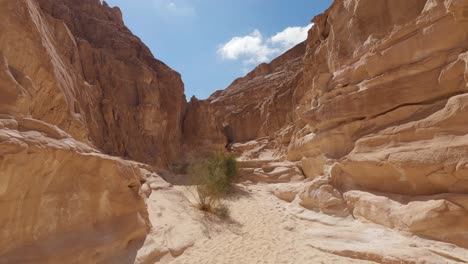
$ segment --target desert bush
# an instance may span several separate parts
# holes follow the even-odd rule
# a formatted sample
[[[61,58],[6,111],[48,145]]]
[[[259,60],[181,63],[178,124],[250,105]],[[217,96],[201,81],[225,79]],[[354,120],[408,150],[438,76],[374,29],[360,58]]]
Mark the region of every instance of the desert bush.
[[[237,178],[239,174],[239,166],[237,162],[236,157],[234,154],[224,154],[223,159],[224,164],[223,164],[225,171],[225,175],[230,186],[232,182],[234,182]]]
[[[201,210],[211,212],[224,217],[229,213],[227,206],[221,203],[222,198],[228,194],[233,182],[237,177],[239,173],[239,168],[235,156],[231,154],[217,153],[206,159],[193,163],[189,169],[189,173],[193,184],[196,185],[194,195],[197,207]]]

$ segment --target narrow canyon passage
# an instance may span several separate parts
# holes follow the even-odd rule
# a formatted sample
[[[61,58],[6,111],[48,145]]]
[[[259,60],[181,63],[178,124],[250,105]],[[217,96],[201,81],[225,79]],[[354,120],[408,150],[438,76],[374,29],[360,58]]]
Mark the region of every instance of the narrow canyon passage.
[[[204,99],[191,98],[183,80],[194,72],[171,68],[166,56],[177,55],[192,66],[205,72],[210,83],[225,72],[209,61],[182,54],[188,47],[205,56],[194,42],[202,27],[181,23],[191,34],[185,37],[175,28],[161,24],[144,24],[159,43],[164,43],[155,30],[161,27],[178,36],[167,43],[177,42],[182,48],[171,45],[171,52],[154,51],[126,26],[128,11],[99,0],[0,0],[0,264],[150,264],[351,263],[424,264],[468,263],[468,0],[329,0],[331,6],[320,14],[303,7],[306,27],[295,44],[245,72]],[[226,199],[231,218],[221,220],[213,215],[209,216],[191,204],[187,184],[200,184],[185,176],[211,156],[228,152],[238,167],[237,194]],[[240,37],[222,23],[228,20],[222,13],[209,11],[203,18],[214,17],[225,42],[239,48],[239,54],[246,54],[244,40],[263,43],[260,31]],[[279,23],[282,17],[269,15],[261,4],[253,17],[264,16]],[[154,1],[119,1],[136,8]],[[231,2],[247,8],[252,1],[213,1],[222,5]],[[261,0],[269,3],[296,4],[301,1],[279,1]],[[300,18],[289,8],[281,8],[289,17]],[[217,45],[202,45],[212,48],[213,59],[218,57]],[[215,72],[207,71],[205,65],[216,66]],[[264,45],[273,42],[264,35]],[[324,0],[308,2],[323,5]]]
[[[211,264],[234,263],[252,263],[265,264],[288,263],[415,263],[468,263],[468,253],[452,245],[423,239],[413,236],[405,236],[395,231],[373,224],[360,222],[350,218],[338,218],[306,210],[294,203],[288,203],[277,198],[270,192],[278,185],[260,184],[248,185],[240,184],[238,194],[226,201],[230,209],[230,216],[228,220],[220,220],[213,216],[205,216],[198,220],[205,228],[205,239],[199,239],[179,256],[175,258],[169,253],[160,259],[160,263],[181,264],[202,263]],[[186,197],[190,197],[186,187],[176,186]],[[186,236],[172,230],[172,235],[177,234],[179,238]]]

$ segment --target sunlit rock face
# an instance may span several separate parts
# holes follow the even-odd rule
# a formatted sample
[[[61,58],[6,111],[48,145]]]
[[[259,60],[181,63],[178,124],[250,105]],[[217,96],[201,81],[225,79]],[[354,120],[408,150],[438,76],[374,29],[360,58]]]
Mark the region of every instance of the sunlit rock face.
[[[8,68],[22,88],[21,107],[28,109],[31,116],[57,126],[81,141],[89,142],[105,152],[113,155],[126,157],[153,165],[165,165],[176,156],[180,142],[182,113],[185,107],[185,97],[183,93],[183,85],[179,74],[154,58],[148,48],[124,26],[119,8],[111,8],[97,0],[71,1],[37,0],[39,1],[9,1],[2,4],[2,16],[1,55],[3,68]],[[10,87],[15,83],[1,83]]]
[[[120,11],[96,0],[74,1],[49,1],[22,0],[18,1],[2,1],[0,11],[0,238],[0,263],[133,263],[150,227],[147,211],[140,190],[141,183],[146,181],[142,164],[121,159],[115,156],[128,158],[158,166],[164,166],[177,155],[180,140],[182,115],[185,105],[183,86],[179,74],[154,58],[146,47],[123,24]]]
[[[226,89],[218,91],[205,100],[194,99],[189,102],[184,124],[184,134],[185,144],[191,146],[194,138],[201,142],[206,141],[216,143],[211,149],[233,143],[244,142],[264,137],[289,139],[280,134],[280,130],[294,121],[293,100],[293,95],[295,88],[301,81],[302,57],[305,51],[305,43],[301,43],[268,64],[262,64],[244,77],[236,80]],[[203,122],[198,122],[194,120],[203,120]]]
[[[143,243],[149,228],[147,212],[142,198],[139,194],[140,182],[143,178],[139,164],[105,155],[83,143],[75,140],[57,127],[35,119],[9,118],[0,118],[0,212],[0,224],[2,228],[0,234],[0,263],[61,263],[65,261],[89,263],[114,263],[118,260],[122,263],[133,263],[138,249]]]
[[[262,64],[244,77],[236,80],[225,90],[216,92],[206,100],[192,99],[186,104],[180,75],[154,58],[146,46],[125,27],[119,10],[97,0],[19,0],[2,2],[0,10],[0,210],[0,263],[87,263],[146,263],[169,253],[177,255],[203,235],[202,229],[188,212],[191,208],[183,197],[154,173],[148,164],[158,168],[170,168],[170,164],[188,162],[212,152],[228,149],[238,154],[242,177],[252,182],[276,183],[272,193],[284,200],[314,211],[339,217],[350,217],[468,248],[468,125],[467,120],[468,2],[460,0],[349,0],[335,1],[325,13],[314,18],[308,39],[268,64]],[[166,243],[170,232],[185,235],[182,243]],[[173,232],[171,224],[182,216],[187,224]],[[165,204],[173,217],[159,222]]]
[[[463,170],[462,165],[450,170],[448,163],[462,163],[462,155],[454,160],[452,152],[460,152],[463,140],[460,131],[464,130],[456,116],[463,116],[466,87],[465,75],[466,71],[465,62],[467,43],[467,22],[458,13],[452,11],[465,8],[463,1],[413,1],[409,4],[403,1],[393,1],[386,6],[388,16],[382,16],[370,11],[369,6],[380,8],[375,1],[346,1],[335,3],[327,13],[315,19],[317,25],[310,33],[308,41],[309,47],[314,46],[316,52],[307,54],[305,58],[304,81],[310,102],[303,101],[302,119],[308,122],[311,132],[307,139],[298,136],[295,144],[290,145],[289,158],[294,161],[304,157],[311,159],[315,156],[306,153],[315,150],[318,158],[342,159],[333,172],[342,172],[343,180],[348,179],[359,186],[375,190],[406,194],[431,194],[443,192],[467,192],[466,183],[461,177],[455,177],[456,171]],[[321,60],[327,62],[320,67],[315,66]],[[443,155],[437,148],[449,149]],[[394,9],[402,10],[402,12],[389,12]],[[329,77],[322,80],[323,74]],[[370,20],[376,23],[364,23]]]
[[[315,177],[324,172],[330,175],[333,185],[342,192],[354,216],[391,227],[408,230],[422,236],[454,243],[466,247],[468,224],[467,205],[468,180],[465,167],[468,147],[466,116],[467,95],[467,76],[468,20],[464,11],[468,8],[466,1],[336,1],[326,13],[314,19],[316,25],[310,32],[307,42],[308,51],[304,59],[304,94],[299,105],[302,119],[307,122],[309,131],[306,135],[296,134],[289,146],[288,160],[301,162],[307,176]],[[378,197],[387,196],[392,200],[395,194],[404,196],[391,204]],[[377,197],[351,190],[379,192]]]
[[[109,8],[104,2],[103,6],[96,1],[47,1],[40,0],[40,7],[54,19],[63,21],[74,36],[84,82],[91,86],[91,90],[100,91],[94,100],[94,109],[87,110],[87,123],[90,128],[90,136],[94,144],[105,151],[114,155],[123,156],[150,164],[165,165],[177,156],[181,132],[181,120],[185,105],[185,99],[182,82],[179,74],[168,67],[162,62],[154,58],[147,47],[124,26],[119,8]],[[91,105],[86,97],[83,101],[84,106]]]
[[[269,150],[276,159],[286,159],[299,165],[307,178],[318,179],[308,191],[301,191],[299,196],[305,205],[326,212],[322,200],[331,192],[333,197],[344,201],[330,203],[339,209],[340,214],[359,213],[361,218],[392,227],[407,230],[423,236],[454,243],[466,247],[468,228],[466,196],[468,192],[467,163],[468,145],[466,117],[467,113],[468,50],[468,3],[464,1],[401,0],[393,1],[352,0],[348,1],[335,1],[325,13],[314,18],[314,24],[305,43],[293,49],[270,64],[261,65],[245,77],[236,81],[224,91],[216,92],[204,103],[213,109],[215,121],[224,131],[227,142],[237,143],[242,155],[257,159]],[[360,197],[361,193],[346,194],[355,190],[378,193],[382,196],[403,195],[403,200],[377,214],[365,208],[381,207],[380,198]],[[396,215],[409,218],[403,223],[394,223]],[[343,211],[343,202],[348,203],[348,209]],[[262,143],[266,136],[270,144]],[[420,212],[410,217],[411,212]],[[451,231],[443,232],[450,226]]]

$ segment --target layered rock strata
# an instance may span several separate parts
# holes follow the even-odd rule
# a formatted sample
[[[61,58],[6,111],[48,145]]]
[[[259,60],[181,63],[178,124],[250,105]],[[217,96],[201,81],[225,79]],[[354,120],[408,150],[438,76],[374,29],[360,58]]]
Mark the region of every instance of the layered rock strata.
[[[185,116],[183,130],[184,145],[190,148],[202,145],[210,151],[222,149],[231,144],[264,138],[276,139],[281,143],[274,148],[281,150],[280,146],[289,142],[292,130],[280,130],[294,121],[294,95],[295,87],[300,83],[302,74],[302,57],[305,51],[305,43],[301,43],[270,63],[261,64],[244,77],[236,80],[226,89],[218,91],[205,100],[199,100],[194,98],[188,103],[187,112]]]
[[[10,91],[17,85],[22,91],[16,100],[22,100],[21,109],[1,109],[14,115],[29,116],[57,126],[79,140],[93,145],[107,153],[132,159],[154,165],[166,165],[177,156],[181,132],[181,120],[185,105],[185,99],[182,82],[179,74],[154,58],[148,48],[126,28],[122,20],[122,15],[118,8],[111,8],[97,0],[75,1],[26,0],[22,1],[3,1],[1,12],[1,39],[0,44],[2,68],[12,76],[1,85],[8,86]],[[8,98],[12,91],[4,94]]]
[[[227,141],[243,146],[242,159],[259,159],[253,156],[271,156],[278,160],[296,163],[309,180],[298,189],[289,187],[278,195],[289,200],[300,199],[304,207],[336,215],[349,215],[395,228],[407,230],[422,236],[466,246],[468,227],[466,196],[468,189],[466,174],[467,126],[465,121],[467,98],[468,3],[464,1],[445,0],[389,1],[353,0],[349,1],[335,1],[325,13],[314,18],[314,24],[303,47],[299,46],[269,64],[261,65],[245,77],[236,81],[224,91],[213,94],[204,104],[214,109],[214,116],[223,116],[215,123],[224,129]],[[275,174],[265,182],[275,182],[282,176]],[[265,149],[263,141],[266,137],[269,142]],[[250,170],[252,178],[258,172]],[[252,156],[252,149],[256,149],[258,153]]]
[[[164,167],[178,153],[181,131],[181,118],[185,103],[180,75],[154,58],[146,46],[125,27],[119,10],[97,0],[75,1],[21,0],[17,1],[0,1],[0,212],[0,263],[62,263],[69,260],[73,263],[134,263],[139,249],[143,245],[151,225],[140,187],[151,174],[149,166],[115,157],[119,156]]]
[[[311,210],[340,217],[349,217],[468,248],[467,108],[468,58],[468,3],[463,0],[338,0],[323,14],[316,17],[308,39],[268,64],[262,64],[246,76],[235,81],[225,90],[216,92],[206,100],[193,99],[186,105],[180,75],[154,58],[149,49],[125,27],[119,10],[97,0],[72,1],[36,0],[4,1],[0,2],[0,209],[0,216],[0,263],[59,263],[68,258],[80,263],[148,263],[156,261],[166,254],[177,257],[198,238],[204,236],[204,230],[185,209],[189,207],[184,199],[146,165],[116,157],[135,160],[166,169],[170,164],[190,161],[213,151],[228,149],[238,154],[244,178],[252,181],[273,183],[272,192],[280,198]],[[158,220],[167,206],[172,208],[167,214],[183,219],[191,229],[173,228]],[[182,242],[167,242],[162,238],[167,234],[186,234]]]
[[[124,263],[132,263],[139,247],[141,246],[149,229],[149,223],[145,204],[139,194],[140,183],[143,179],[141,173],[141,165],[105,155],[81,142],[77,141],[63,131],[42,121],[26,118],[21,119],[1,118],[0,123],[0,216],[1,231],[0,236],[0,263],[62,263],[63,259],[74,259],[75,263],[94,261],[101,263],[115,263],[116,259]]]

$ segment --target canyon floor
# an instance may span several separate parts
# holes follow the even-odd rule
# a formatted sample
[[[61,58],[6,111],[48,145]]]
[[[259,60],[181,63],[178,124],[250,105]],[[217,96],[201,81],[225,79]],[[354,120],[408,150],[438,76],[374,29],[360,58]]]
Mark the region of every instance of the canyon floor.
[[[221,220],[213,215],[200,213],[189,205],[179,210],[161,201],[162,196],[172,198],[165,193],[148,201],[150,218],[158,219],[154,229],[164,230],[164,235],[155,231],[153,238],[157,239],[164,238],[163,244],[171,248],[156,259],[161,263],[181,264],[186,263],[305,263],[468,263],[468,252],[449,244],[427,240],[411,235],[407,235],[369,223],[363,223],[352,218],[338,218],[303,209],[293,201],[289,203],[277,198],[271,191],[277,184],[254,184],[244,183],[236,186],[237,192],[225,201],[230,209],[229,219]],[[187,186],[173,186],[172,197],[190,200],[191,194]],[[190,204],[187,200],[181,204]],[[170,224],[177,223],[168,229]]]

